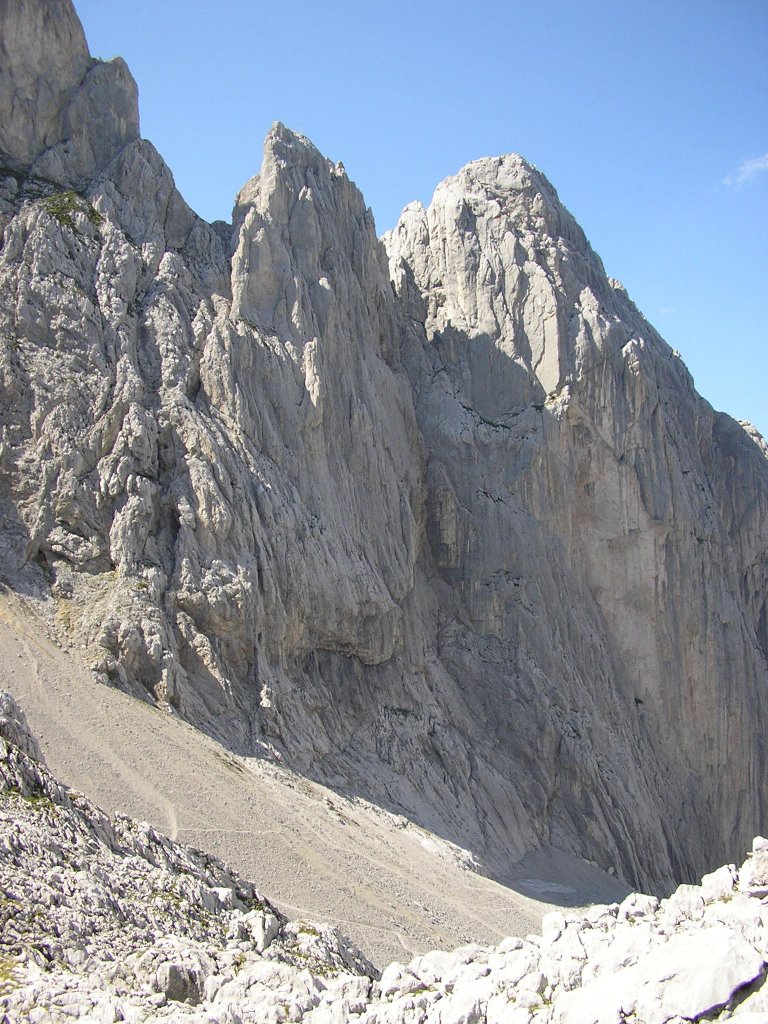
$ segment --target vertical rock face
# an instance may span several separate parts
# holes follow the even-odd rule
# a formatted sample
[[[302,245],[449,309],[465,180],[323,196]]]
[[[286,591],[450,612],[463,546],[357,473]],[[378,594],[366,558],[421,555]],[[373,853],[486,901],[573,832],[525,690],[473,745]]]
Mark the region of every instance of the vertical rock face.
[[[233,226],[202,223],[184,203],[159,155],[138,133],[135,88],[123,64],[92,62],[70,3],[0,3],[3,37],[13,56],[3,63],[0,204],[0,571],[9,585],[55,596],[61,627],[83,643],[97,677],[166,704],[242,751],[270,751],[348,791],[362,793],[469,847],[497,877],[532,845],[547,841],[615,868],[636,885],[662,887],[728,858],[765,824],[768,769],[762,736],[768,676],[768,459],[761,439],[700,400],[685,368],[604,270],[547,180],[517,156],[478,161],[439,186],[429,210],[411,204],[382,246],[358,189],[305,139],[276,124],[266,141],[262,170],[238,195]]]
[[[30,170],[37,176],[68,184],[86,177],[101,167],[121,147],[139,136],[136,85],[121,58],[107,63],[91,59],[82,28],[69,0],[0,0],[0,20],[3,30],[0,40],[0,150],[13,170]]]
[[[0,52],[2,59],[0,66],[0,143],[4,152],[12,156],[21,165],[29,166],[47,146],[60,141],[62,112],[80,85],[92,64],[83,31],[70,3],[60,0],[45,5],[31,0],[3,0],[0,10],[3,28]]]
[[[522,651],[551,679],[580,676],[564,738],[575,725],[579,742],[594,747],[619,737],[619,718],[632,735],[609,753],[614,769],[637,755],[667,833],[724,850],[746,820],[763,815],[764,755],[761,725],[765,711],[766,653],[763,624],[768,540],[765,447],[760,439],[700,400],[681,361],[641,317],[620,287],[606,278],[601,265],[545,178],[517,157],[477,161],[438,188],[429,211],[412,204],[386,242],[399,294],[424,325],[433,353],[428,377],[421,376],[420,420],[431,453],[427,520],[444,576],[460,587],[474,626],[508,644],[510,661]],[[608,732],[588,739],[597,716],[577,693],[592,695]],[[747,749],[756,752],[745,764],[732,754]],[[611,796],[602,806],[625,806]]]

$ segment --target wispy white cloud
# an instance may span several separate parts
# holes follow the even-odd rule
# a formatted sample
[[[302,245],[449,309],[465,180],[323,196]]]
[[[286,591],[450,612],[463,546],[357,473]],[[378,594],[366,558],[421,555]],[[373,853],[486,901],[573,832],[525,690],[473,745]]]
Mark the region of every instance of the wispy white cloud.
[[[761,173],[768,171],[768,152],[761,156],[743,161],[736,171],[736,172],[727,176],[723,180],[723,184],[730,186],[738,186],[751,181]]]

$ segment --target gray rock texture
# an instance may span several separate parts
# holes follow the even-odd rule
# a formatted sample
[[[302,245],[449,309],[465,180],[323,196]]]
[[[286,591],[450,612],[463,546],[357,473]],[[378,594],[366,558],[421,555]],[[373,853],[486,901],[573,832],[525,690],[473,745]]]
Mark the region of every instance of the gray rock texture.
[[[564,821],[610,819],[614,836],[628,826],[662,846],[672,834],[683,848],[724,849],[746,820],[763,821],[765,754],[761,733],[766,694],[766,447],[757,433],[712,410],[696,393],[681,361],[639,314],[620,285],[606,278],[601,263],[543,175],[517,156],[475,162],[438,187],[429,210],[412,203],[386,241],[397,291],[425,331],[432,349],[416,380],[420,425],[432,456],[428,472],[427,531],[440,574],[462,598],[471,630],[451,638],[457,660],[469,667],[467,632],[494,638],[499,655],[498,694],[512,664],[529,706],[524,717],[539,717],[533,772],[542,780],[541,764],[553,767],[544,789]],[[567,762],[568,794],[555,780]],[[671,870],[679,877],[687,869],[671,854]],[[493,713],[488,724],[509,727]],[[733,751],[755,751],[743,762]]]
[[[768,1014],[768,839],[754,839],[751,855],[740,870],[729,864],[704,878],[700,886],[683,885],[667,900],[633,893],[621,902],[572,914],[548,913],[540,935],[505,939],[496,946],[466,945],[452,952],[432,951],[405,964],[391,963],[379,977],[363,954],[331,927],[300,920],[288,921],[254,888],[214,858],[169,841],[147,825],[123,816],[111,819],[80,794],[59,784],[46,769],[15,745],[13,734],[0,720],[0,1006],[7,1020],[46,1024],[78,1019],[96,1023],[161,1021],[218,1024],[354,1024],[617,1024],[628,1019],[649,1024],[736,1020],[756,1024]]]
[[[139,138],[139,126],[136,84],[120,57],[107,63],[91,59],[81,25],[69,0],[1,0],[0,9],[0,158],[10,168],[61,183],[71,183],[84,179],[101,169],[124,145]]]
[[[31,759],[40,762],[44,760],[37,738],[30,731],[25,715],[11,694],[0,690],[0,734],[14,746],[18,748]]]
[[[768,646],[768,460],[762,438],[701,400],[685,368],[603,268],[546,178],[517,156],[477,161],[438,187],[429,210],[412,204],[382,245],[358,189],[307,140],[277,124],[266,139],[262,171],[238,195],[231,225],[205,224],[186,206],[156,150],[139,137],[134,85],[122,63],[92,62],[70,2],[0,2],[2,36],[0,224],[0,575],[6,586],[55,600],[62,638],[82,646],[98,679],[173,709],[240,752],[273,755],[347,793],[360,793],[473,851],[483,869],[503,881],[508,865],[542,842],[596,861],[638,886],[660,891],[734,857],[767,822],[768,769],[764,736]]]

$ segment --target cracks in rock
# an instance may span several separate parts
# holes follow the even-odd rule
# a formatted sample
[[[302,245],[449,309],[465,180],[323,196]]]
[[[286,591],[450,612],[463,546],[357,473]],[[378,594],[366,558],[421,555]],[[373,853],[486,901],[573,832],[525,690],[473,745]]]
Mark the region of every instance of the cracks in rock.
[[[712,1007],[703,1013],[692,1017],[683,1017],[682,1020],[695,1024],[705,1024],[705,1022],[714,1022],[722,1020],[722,1012],[726,1011],[731,1015],[761,989],[768,978],[768,963],[764,963],[763,968],[754,979],[743,984],[733,991],[727,1001]]]
[[[457,397],[457,400],[462,409],[469,413],[485,425],[495,429],[504,430],[514,430],[512,425],[503,423],[485,418],[475,409],[471,406],[463,402]],[[528,408],[527,406],[517,410],[513,411],[508,414],[510,418],[516,418]]]

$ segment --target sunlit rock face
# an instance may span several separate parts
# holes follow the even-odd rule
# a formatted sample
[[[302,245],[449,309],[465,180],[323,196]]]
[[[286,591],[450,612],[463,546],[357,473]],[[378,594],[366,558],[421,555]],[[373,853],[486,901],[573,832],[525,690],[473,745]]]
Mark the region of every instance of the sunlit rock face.
[[[277,124],[266,139],[262,170],[238,195],[231,225],[203,223],[184,203],[162,158],[139,136],[135,88],[124,65],[91,60],[71,3],[0,3],[2,34],[14,47],[0,78],[0,227],[0,571],[7,585],[55,599],[62,633],[80,644],[97,678],[172,708],[239,751],[272,753],[346,791],[361,793],[472,849],[486,870],[503,879],[507,865],[542,841],[595,860],[640,886],[659,889],[734,857],[766,823],[765,713],[768,640],[768,458],[761,438],[703,402],[683,365],[611,279],[544,176],[517,156],[477,161],[438,187],[429,209],[413,203],[382,244],[360,193],[309,141]],[[98,72],[110,89],[87,85]]]
[[[71,183],[92,175],[125,144],[138,138],[139,130],[136,85],[124,62],[118,58],[108,63],[91,59],[82,28],[69,0],[0,0],[1,35],[0,40],[0,149],[10,168],[62,183]]]

